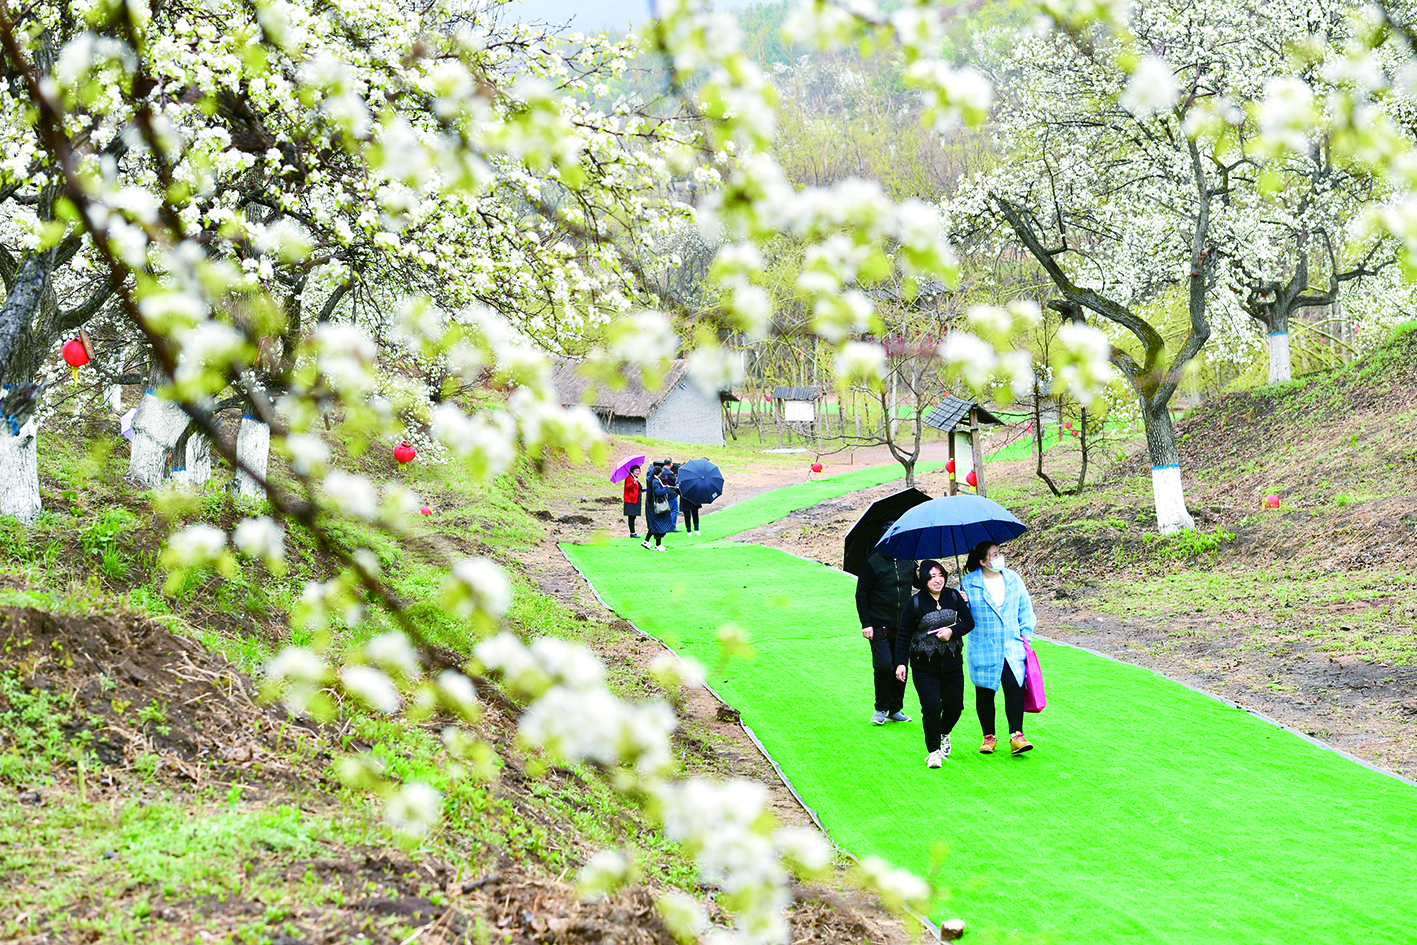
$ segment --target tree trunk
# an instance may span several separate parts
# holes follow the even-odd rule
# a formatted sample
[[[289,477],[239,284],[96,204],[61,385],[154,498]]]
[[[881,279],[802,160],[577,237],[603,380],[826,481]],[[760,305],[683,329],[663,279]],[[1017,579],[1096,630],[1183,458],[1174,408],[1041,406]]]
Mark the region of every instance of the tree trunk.
[[[260,475],[262,479],[266,478],[270,440],[270,427],[251,416],[243,416],[237,436],[236,451],[238,460]],[[238,469],[235,482],[237,494],[246,497],[265,498],[266,494],[262,485],[244,471]]]
[[[42,509],[37,468],[37,431],[34,423],[31,421],[22,427],[18,436],[10,436],[7,428],[0,426],[0,515],[10,516],[26,524],[34,522]]]
[[[157,488],[163,483],[169,454],[187,426],[189,418],[179,405],[171,401],[160,398],[150,390],[145,392],[133,420],[133,435],[128,478],[143,488]]]
[[[1194,521],[1186,506],[1180,471],[1179,454],[1168,402],[1152,398],[1143,400],[1143,418],[1152,470],[1153,495],[1159,533],[1168,534],[1195,528]]]
[[[1285,316],[1278,316],[1275,324],[1271,325],[1268,333],[1269,369],[1269,384],[1287,382],[1292,379],[1289,327],[1289,318]]]

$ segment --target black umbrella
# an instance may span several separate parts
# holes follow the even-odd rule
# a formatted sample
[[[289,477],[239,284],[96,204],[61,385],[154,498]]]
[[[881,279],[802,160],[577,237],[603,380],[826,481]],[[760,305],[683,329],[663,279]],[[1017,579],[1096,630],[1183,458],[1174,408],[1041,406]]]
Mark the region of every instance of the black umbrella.
[[[678,487],[683,497],[700,506],[710,504],[723,493],[724,479],[718,467],[705,458],[691,460],[681,465],[678,475]]]
[[[910,488],[873,502],[864,512],[846,536],[844,543],[844,571],[859,575],[865,567],[865,563],[881,536],[886,523],[897,519],[908,510],[930,500],[930,496],[915,488]]]

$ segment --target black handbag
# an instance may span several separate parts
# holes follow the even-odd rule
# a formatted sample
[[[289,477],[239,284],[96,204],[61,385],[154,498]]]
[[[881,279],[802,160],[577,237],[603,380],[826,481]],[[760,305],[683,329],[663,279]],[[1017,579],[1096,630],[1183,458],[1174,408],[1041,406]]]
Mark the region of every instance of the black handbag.
[[[957,637],[947,641],[938,638],[933,631],[954,625],[958,618],[957,610],[949,608],[941,608],[926,611],[922,614],[911,642],[911,655],[914,660],[932,661],[959,654],[961,642]]]

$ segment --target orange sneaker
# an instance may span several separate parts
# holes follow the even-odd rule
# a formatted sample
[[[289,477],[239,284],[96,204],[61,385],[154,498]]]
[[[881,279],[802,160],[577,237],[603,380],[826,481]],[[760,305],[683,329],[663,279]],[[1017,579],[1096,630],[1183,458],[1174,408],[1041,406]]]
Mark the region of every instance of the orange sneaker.
[[[1012,755],[1017,755],[1030,750],[1034,747],[1021,732],[1012,733],[1010,742]]]
[[[983,743],[980,749],[980,753],[985,754],[993,754],[997,745],[997,738],[993,735],[984,735]]]

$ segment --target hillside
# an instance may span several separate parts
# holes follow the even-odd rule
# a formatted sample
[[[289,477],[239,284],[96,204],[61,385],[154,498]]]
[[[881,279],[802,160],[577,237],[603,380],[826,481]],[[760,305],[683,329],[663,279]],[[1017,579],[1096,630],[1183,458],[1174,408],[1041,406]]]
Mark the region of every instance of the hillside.
[[[589,768],[550,768],[515,745],[520,705],[487,679],[477,680],[484,715],[472,731],[497,747],[479,776],[454,783],[441,731],[451,719],[386,719],[346,704],[330,724],[298,720],[260,701],[251,674],[292,639],[288,616],[305,580],[328,578],[329,564],[298,529],[291,529],[291,572],[277,577],[255,564],[227,576],[205,569],[165,595],[159,534],[198,519],[228,526],[254,509],[221,492],[160,496],[157,508],[122,482],[126,459],[108,447],[114,431],[96,425],[83,436],[52,443],[42,457],[45,513],[34,527],[0,527],[0,879],[7,891],[0,941],[208,941],[295,943],[372,941],[673,942],[652,904],[663,890],[679,889],[712,903],[712,893],[696,886],[690,860]],[[592,515],[547,510],[571,503],[599,516],[602,470],[527,465],[485,490],[473,487],[451,466],[419,464],[400,470],[367,454],[340,462],[381,479],[403,477],[436,511],[398,538],[352,527],[347,537],[367,544],[423,629],[437,644],[431,670],[464,663],[476,638],[424,602],[437,589],[447,555],[490,554],[511,571],[515,586],[509,629],[586,643],[608,662],[613,690],[628,698],[670,698],[681,718],[675,744],[681,773],[773,781],[775,775],[740,728],[702,691],[665,691],[648,669],[662,649],[549,576],[539,563],[562,527],[582,527]],[[411,846],[384,824],[380,797],[340,783],[338,764],[352,752],[370,752],[401,777],[422,778],[446,794],[443,827]],[[795,940],[825,943],[903,940],[904,930],[879,905],[833,882],[799,889],[790,917]],[[642,879],[630,890],[599,902],[580,901],[575,874],[594,851],[626,846],[635,852]],[[786,823],[810,823],[788,791],[779,787],[772,809]],[[748,453],[723,450],[715,455],[727,470],[743,470]],[[381,629],[378,620],[361,634],[336,638],[339,650]]]

